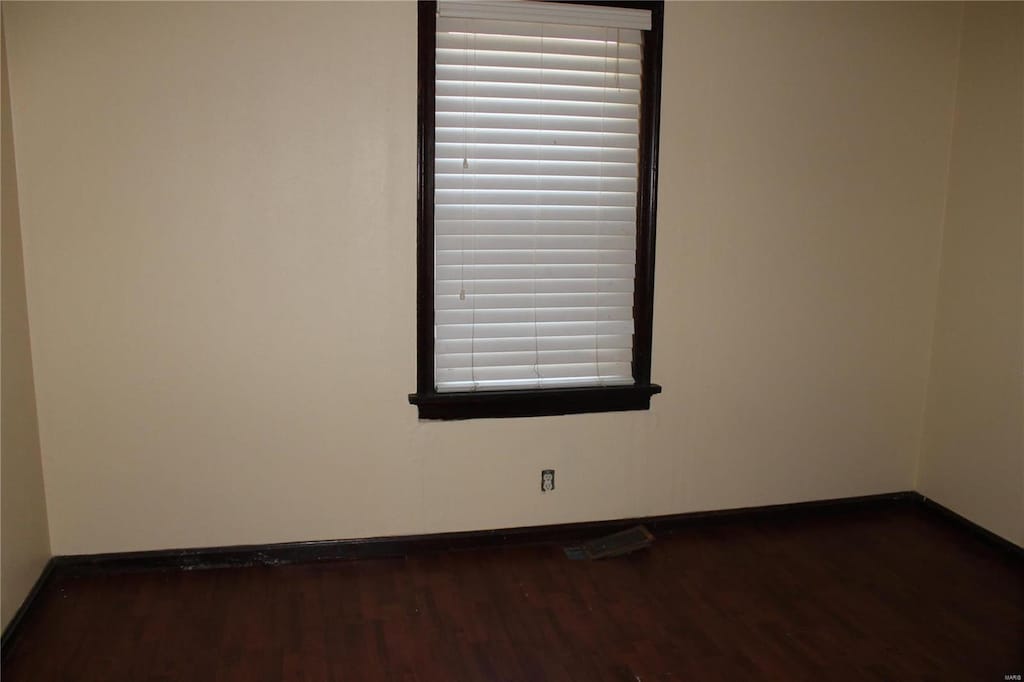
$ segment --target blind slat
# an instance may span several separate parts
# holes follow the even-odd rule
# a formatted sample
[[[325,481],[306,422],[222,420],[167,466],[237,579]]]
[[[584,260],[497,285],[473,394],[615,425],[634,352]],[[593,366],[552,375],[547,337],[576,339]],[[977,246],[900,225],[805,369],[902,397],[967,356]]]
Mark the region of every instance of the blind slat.
[[[465,65],[449,64],[436,64],[436,79],[451,82],[484,83],[527,84],[535,89],[544,86],[554,89],[558,86],[585,87],[602,89],[631,90],[638,91],[640,86],[640,78],[639,74],[617,73],[605,71],[590,71],[542,68],[485,66],[476,64]]]
[[[460,295],[544,293],[589,293],[612,292],[616,293],[633,292],[633,279],[603,277],[605,278],[568,278],[502,279],[467,281],[461,279],[439,280],[435,281],[435,291],[442,295]]]
[[[437,368],[453,369],[472,365],[481,366],[551,365],[605,362],[627,363],[631,361],[631,351],[627,348],[604,348],[597,350],[591,348],[554,351],[536,351],[532,349],[521,351],[478,352],[471,357],[471,353],[457,353],[437,354]]]
[[[498,279],[541,279],[550,278],[573,279],[595,279],[600,277],[630,279],[634,277],[634,268],[632,264],[610,263],[578,264],[471,264],[435,266],[437,281],[473,279],[477,280]]]
[[[633,294],[618,292],[592,292],[576,294],[474,294],[474,302],[467,305],[466,300],[455,295],[439,295],[434,297],[434,310],[442,310],[465,309],[474,305],[487,309],[502,308],[571,308],[619,305],[628,307],[633,305]]]
[[[436,82],[435,96],[460,96],[466,98],[534,98],[550,100],[605,102],[616,104],[640,104],[640,94],[637,89],[616,88],[612,82],[608,87],[555,84],[548,83],[467,81],[455,79],[447,80],[438,78]]]
[[[436,143],[455,143],[463,146],[462,157],[467,159],[466,145],[473,146],[487,144],[512,145],[520,146],[561,145],[574,147],[621,148],[631,151],[637,147],[637,135],[628,133],[606,132],[593,132],[569,130],[532,130],[481,128],[437,127],[435,133]],[[626,159],[632,160],[632,155]]]
[[[437,172],[435,176],[435,188],[440,189],[460,189],[467,185],[477,190],[490,189],[511,189],[545,191],[613,191],[635,193],[636,179],[631,177],[597,176],[548,175],[508,174],[471,174],[445,173]]]
[[[499,235],[503,236],[538,235],[563,236],[579,235],[592,236],[635,236],[635,224],[632,220],[596,222],[585,218],[580,220],[544,220],[474,219],[456,219],[436,220],[435,225],[435,235]]]
[[[635,209],[627,206],[538,205],[492,204],[487,205],[477,204],[442,204],[435,207],[435,217],[440,220],[463,219],[477,220],[500,219],[516,219],[542,221],[584,220],[620,222],[635,220]]]
[[[591,322],[632,320],[631,307],[609,306],[611,307],[494,309],[450,310],[437,310],[435,316],[435,324],[441,325],[468,324],[477,325],[506,323]]]
[[[533,235],[441,235],[435,237],[435,247],[437,252],[457,250],[462,250],[468,245],[480,250],[542,250],[546,251],[567,250],[635,250],[635,237],[631,235],[582,235],[535,234]]]
[[[604,264],[627,264],[631,265],[635,263],[635,254],[633,249],[556,249],[549,250],[539,249],[476,249],[471,250],[472,265],[582,265],[599,263]],[[464,265],[466,260],[466,249],[451,249],[435,251],[435,265]]]
[[[614,207],[635,207],[636,192],[538,190],[457,188],[459,189],[438,189],[435,193],[435,201],[439,207],[443,205],[480,207],[493,204],[508,206],[526,205],[532,207],[584,207],[589,210],[597,205],[598,210]]]
[[[436,24],[439,31],[526,36],[549,36],[572,40],[601,40],[610,33],[619,33],[621,41],[638,43],[642,30],[650,29],[650,12],[646,10],[634,10],[623,8],[602,8],[580,5],[564,5],[545,2],[532,2],[529,12],[516,12],[511,19],[508,9],[510,5],[523,4],[517,1],[500,3],[491,1],[480,3],[441,1]],[[621,16],[631,14],[633,18],[628,23],[603,21],[585,18],[584,11],[592,12],[591,18],[598,12],[612,12]],[[457,10],[474,4],[479,9],[472,13]],[[561,17],[551,17],[553,11],[562,13]]]
[[[634,118],[622,118],[597,115],[574,116],[537,113],[529,114],[517,114],[471,111],[473,112],[440,112],[436,114],[435,121],[438,129],[455,129],[463,133],[468,132],[472,140],[478,140],[478,136],[484,131],[492,129],[524,130],[548,135],[559,131],[597,133],[622,133],[636,135],[638,130],[638,121]]]
[[[533,378],[563,380],[573,378],[585,378],[596,383],[603,376],[623,378],[630,376],[631,370],[628,363],[603,363],[592,362],[586,363],[555,365],[522,365],[499,367],[478,366],[470,367],[437,369],[438,373],[444,381],[475,381],[479,382],[498,381],[521,381]]]
[[[508,160],[519,162],[528,160],[543,161],[581,161],[603,163],[628,163],[636,166],[636,153],[634,149],[613,147],[556,145],[550,144],[507,144],[475,143],[468,140],[462,141],[436,144],[435,152],[438,159],[454,159],[469,170],[474,168],[474,162],[479,159]]]
[[[623,349],[631,351],[631,337],[627,335],[606,334],[598,335],[591,334],[584,335],[551,336],[539,337],[520,337],[457,339],[440,340],[436,342],[437,355],[501,352],[517,352],[572,351],[597,347],[601,349]]]
[[[524,390],[531,389],[584,387],[599,386],[629,385],[634,383],[632,376],[611,376],[603,374],[591,377],[547,379],[526,379],[483,381],[484,380],[455,381],[443,380],[439,382],[439,390],[448,391]]]
[[[485,114],[490,113],[512,115],[573,116],[604,117],[612,119],[637,119],[638,108],[636,104],[587,101],[578,101],[562,99],[557,100],[528,97],[470,97],[450,95],[435,97],[435,110],[439,116],[452,113],[467,114]]]
[[[627,74],[639,76],[641,72],[641,64],[639,58],[627,58],[621,55],[570,55],[536,51],[511,51],[483,50],[477,45],[471,43],[453,48],[437,48],[437,65],[449,65],[469,70],[470,75],[474,67],[487,66],[526,69],[552,69],[562,71],[577,71],[609,73],[613,79],[616,74]]]
[[[473,339],[475,334],[488,338],[563,336],[592,336],[612,334],[619,335],[633,333],[632,321],[608,320],[604,321],[526,322],[436,325],[436,334],[438,339]]]
[[[543,39],[535,25],[520,29],[529,31],[531,35],[513,34],[514,29],[505,29],[504,33],[497,28],[487,32],[483,26],[481,30],[470,35],[465,31],[455,30],[439,32],[437,38],[437,49],[459,49],[464,50],[470,47],[478,51],[546,53],[555,56],[591,56],[606,59],[610,53],[600,33],[594,33],[595,39],[575,38],[562,38],[557,35],[558,28],[547,27]],[[630,31],[621,31],[617,51],[619,58],[640,60],[641,56],[641,47],[639,39],[629,41]],[[439,21],[439,27],[445,24]]]

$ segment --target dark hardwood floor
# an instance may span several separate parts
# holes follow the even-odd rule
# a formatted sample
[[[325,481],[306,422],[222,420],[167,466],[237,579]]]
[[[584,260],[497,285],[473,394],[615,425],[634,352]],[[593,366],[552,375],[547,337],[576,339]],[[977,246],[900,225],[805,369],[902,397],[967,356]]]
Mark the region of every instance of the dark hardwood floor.
[[[3,681],[268,680],[999,680],[1024,671],[1024,562],[919,505],[893,504],[859,509],[758,518],[698,521],[659,539],[650,551],[600,562],[569,562],[558,547],[522,547],[418,554],[404,558],[229,569],[92,574],[58,573],[40,596],[2,668]]]

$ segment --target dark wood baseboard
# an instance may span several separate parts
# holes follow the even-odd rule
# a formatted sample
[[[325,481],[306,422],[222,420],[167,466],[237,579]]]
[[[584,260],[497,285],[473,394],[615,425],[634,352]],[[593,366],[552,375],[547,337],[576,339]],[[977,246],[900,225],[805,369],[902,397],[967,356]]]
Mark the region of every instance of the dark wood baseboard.
[[[46,565],[31,592],[3,632],[2,656],[6,657],[17,637],[19,628],[37,596],[55,572],[67,573],[120,572],[159,570],[193,570],[264,565],[268,566],[317,561],[395,557],[430,551],[458,551],[500,546],[520,546],[577,543],[643,524],[656,535],[670,535],[675,531],[699,524],[773,520],[817,516],[898,505],[911,505],[940,515],[989,543],[1019,557],[1024,557],[1024,549],[996,535],[915,491],[902,491],[884,494],[722,510],[704,511],[649,517],[474,531],[356,539],[162,550],[53,557]]]
[[[23,622],[31,609],[37,597],[43,590],[54,574],[57,564],[56,559],[51,557],[44,566],[38,578],[20,606],[4,629],[0,641],[0,660],[6,659],[16,641]]]
[[[825,512],[859,507],[907,502],[918,498],[917,492],[904,491],[885,494],[734,509],[693,512],[660,516],[474,531],[354,539],[179,549],[54,557],[60,570],[77,572],[170,569],[190,570],[259,565],[273,565],[328,560],[394,557],[425,551],[457,551],[499,546],[520,546],[584,541],[640,524],[647,526],[652,532],[666,534],[676,529],[696,522]]]
[[[1024,558],[1024,548],[1005,538],[992,532],[937,502],[919,493],[915,493],[919,503],[926,509],[942,516],[946,519],[958,525],[980,539],[1019,558]]]

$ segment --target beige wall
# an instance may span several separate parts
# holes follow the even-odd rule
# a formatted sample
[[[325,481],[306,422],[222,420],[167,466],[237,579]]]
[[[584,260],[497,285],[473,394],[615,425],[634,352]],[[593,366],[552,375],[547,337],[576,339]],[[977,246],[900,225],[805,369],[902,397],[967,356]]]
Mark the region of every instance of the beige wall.
[[[0,212],[2,292],[0,330],[2,349],[0,357],[0,481],[0,627],[5,627],[33,586],[50,555],[50,549],[37,424],[22,255],[22,247],[6,56],[0,58],[0,75],[2,79],[2,115],[0,184],[2,188]],[[0,49],[0,56],[6,51],[4,44]]]
[[[405,398],[415,384],[415,171],[416,11],[413,3],[208,4],[32,4],[8,6],[12,85],[40,422],[54,551],[69,553],[413,533],[589,520],[886,492],[911,488],[920,438],[937,272],[961,9],[957,4],[668,5],[653,376],[666,388],[650,412],[453,423],[420,423]],[[540,469],[558,469],[558,491],[540,495]]]
[[[947,205],[927,419],[918,483],[920,492],[1019,545],[1024,545],[1024,400],[1024,185],[1024,4],[968,4],[965,15]]]

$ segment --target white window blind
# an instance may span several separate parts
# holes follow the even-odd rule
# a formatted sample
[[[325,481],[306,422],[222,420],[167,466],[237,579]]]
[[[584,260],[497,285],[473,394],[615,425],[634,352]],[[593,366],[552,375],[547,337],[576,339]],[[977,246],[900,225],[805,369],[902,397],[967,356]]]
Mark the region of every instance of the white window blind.
[[[435,379],[438,392],[631,384],[638,155],[642,32],[651,22],[648,11],[527,2],[505,3],[441,2],[437,20],[435,146]],[[525,21],[534,9],[538,20]]]

